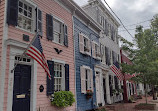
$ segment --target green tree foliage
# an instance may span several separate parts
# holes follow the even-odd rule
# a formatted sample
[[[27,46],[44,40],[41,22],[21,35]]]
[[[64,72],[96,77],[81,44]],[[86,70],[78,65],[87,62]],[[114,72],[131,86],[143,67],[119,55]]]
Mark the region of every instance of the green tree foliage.
[[[123,73],[128,73],[132,74],[136,72],[137,74],[140,73],[140,74],[138,77],[134,78],[132,78],[132,80],[146,84],[158,85],[158,15],[155,15],[152,20],[151,23],[151,27],[148,29],[143,30],[143,27],[141,26],[137,26],[136,29],[136,33],[133,42],[130,42],[122,38],[121,40],[123,44],[122,45],[122,49],[128,52],[129,52],[129,58],[131,58],[132,64],[133,65],[129,65],[124,63],[121,64]]]
[[[121,39],[122,43],[123,41],[122,48],[122,49],[128,51],[129,53],[129,59],[130,57],[133,64],[131,65],[130,65],[123,63],[121,64],[123,73],[128,73],[132,74],[136,72],[136,73],[140,73],[140,76],[136,78],[131,78],[134,79],[136,81],[144,82],[150,84],[154,84],[152,85],[158,84],[158,47],[158,15],[155,15],[151,22],[151,27],[148,29],[143,30],[143,27],[141,26],[137,26],[136,28],[136,32],[133,43],[130,42],[122,38]]]

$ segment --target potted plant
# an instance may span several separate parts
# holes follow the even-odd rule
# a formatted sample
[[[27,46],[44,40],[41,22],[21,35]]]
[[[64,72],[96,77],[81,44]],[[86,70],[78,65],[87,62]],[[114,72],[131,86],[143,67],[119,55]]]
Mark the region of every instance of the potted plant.
[[[93,94],[92,90],[86,90],[86,97],[87,99],[92,98]]]
[[[116,94],[117,92],[116,88],[115,90],[114,88],[112,91],[112,94]]]
[[[125,91],[123,89],[119,89],[119,93],[123,93]]]
[[[55,92],[53,96],[52,94],[51,103],[51,104],[56,106],[59,107],[63,107],[72,106],[72,105],[75,101],[73,93],[70,91],[57,91],[59,92]]]

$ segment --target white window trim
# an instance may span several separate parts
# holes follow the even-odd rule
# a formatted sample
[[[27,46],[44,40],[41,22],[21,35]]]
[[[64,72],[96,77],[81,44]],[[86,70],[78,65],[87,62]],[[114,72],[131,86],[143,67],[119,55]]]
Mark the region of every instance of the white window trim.
[[[91,70],[89,69],[92,69],[88,66],[82,65],[83,68]]]
[[[53,22],[54,22],[54,18],[56,20],[63,24],[63,25],[67,25],[67,24],[65,24],[64,20],[61,19],[61,18],[59,18],[59,17],[53,14],[51,14],[53,16]],[[62,43],[59,43],[54,40],[52,40],[52,42],[59,45],[64,46],[64,42],[63,42],[63,44]],[[63,41],[64,41],[64,31],[63,31]],[[53,36],[54,36],[54,30],[53,30]],[[53,26],[53,29],[54,29],[54,26]],[[63,29],[63,30],[65,30]]]
[[[61,64],[62,66],[62,71],[61,84],[61,91],[65,91],[65,66],[64,68],[65,64],[58,62],[53,61],[57,64]],[[53,85],[54,89],[56,88],[54,87]]]
[[[32,8],[33,11],[32,11],[32,16],[33,16],[33,28],[32,28],[32,31],[29,31],[19,27],[19,26],[16,26],[16,28],[29,33],[28,33],[35,34],[35,29],[36,29],[36,14],[35,14],[35,10],[37,8],[37,5],[32,0],[19,0],[18,2],[20,1],[27,4],[27,5],[30,5]],[[18,16],[19,16],[19,9],[17,13],[18,13]],[[19,5],[19,4],[18,5]],[[18,6],[19,7],[19,6]],[[18,21],[17,22],[18,22]]]
[[[98,52],[98,50],[96,54],[96,48],[95,51],[96,55],[95,59],[101,60],[101,52],[100,47],[98,43],[96,41],[92,40],[93,44],[94,42],[96,46],[97,44],[97,49],[99,46],[100,54],[100,58],[98,55],[97,57]]]
[[[65,64],[67,63],[64,61],[56,59],[52,59],[52,61],[66,65]]]
[[[64,82],[65,80],[65,67],[64,67],[66,63],[65,61],[60,60],[56,59],[52,59],[52,61],[54,61],[56,63],[63,64],[63,70],[62,71],[64,76],[61,77],[63,77],[62,80],[64,79]],[[62,85],[65,85],[65,82],[61,85],[61,87],[64,87],[64,91],[65,90],[65,86]]]
[[[88,36],[85,34],[81,32],[80,34],[84,37],[83,38],[89,39],[87,40],[90,41],[90,48],[91,46],[91,42]],[[84,51],[84,54],[89,55],[89,52],[88,51]],[[91,50],[91,49],[92,48],[88,49]],[[83,42],[83,44],[84,44],[84,43]]]

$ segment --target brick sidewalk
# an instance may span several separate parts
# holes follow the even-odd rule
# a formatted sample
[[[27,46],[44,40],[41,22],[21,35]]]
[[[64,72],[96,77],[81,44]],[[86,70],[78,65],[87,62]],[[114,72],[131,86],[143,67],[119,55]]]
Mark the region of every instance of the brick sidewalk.
[[[116,104],[114,105],[115,106],[115,110],[114,111],[141,111],[141,110],[137,110],[135,109],[135,105],[139,104],[139,103],[145,103],[145,97],[143,97],[143,99],[139,99],[136,101],[136,103],[119,103],[119,104]],[[151,104],[156,104],[157,107],[158,108],[158,100],[155,101],[154,100],[152,100],[152,97],[148,97],[148,103],[151,103]],[[158,109],[154,111],[158,111]],[[147,111],[147,110],[143,110],[143,111]],[[153,111],[153,110],[150,110],[150,111]],[[109,110],[112,111],[112,110]],[[148,110],[149,111],[149,110]]]

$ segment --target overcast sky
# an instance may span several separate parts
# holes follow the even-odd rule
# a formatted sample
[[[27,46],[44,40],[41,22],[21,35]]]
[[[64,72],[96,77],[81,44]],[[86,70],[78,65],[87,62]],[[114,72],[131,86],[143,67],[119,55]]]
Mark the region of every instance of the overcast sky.
[[[146,21],[152,19],[155,14],[158,14],[158,0],[106,0],[106,1],[122,21],[125,26],[128,26],[125,28],[129,29],[129,31],[134,37],[135,32],[134,28],[135,30],[136,25],[132,25],[132,24],[136,24],[138,23],[144,27],[144,29],[149,28],[150,22],[151,21]],[[120,26],[119,30],[119,34],[130,41],[132,40],[132,39],[126,31]],[[73,0],[76,2],[81,6],[86,4],[88,0]],[[102,0],[103,2],[105,1],[103,0]],[[146,22],[143,22],[144,21]],[[143,23],[140,23],[141,22]],[[129,26],[130,25],[132,26]]]

